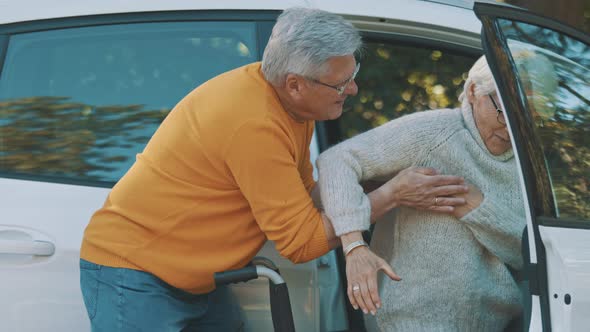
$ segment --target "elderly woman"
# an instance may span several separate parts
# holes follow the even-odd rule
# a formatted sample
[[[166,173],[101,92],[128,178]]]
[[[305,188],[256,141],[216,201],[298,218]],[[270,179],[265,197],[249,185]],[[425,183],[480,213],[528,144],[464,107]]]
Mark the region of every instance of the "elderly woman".
[[[483,56],[472,67],[460,98],[461,108],[420,112],[400,118],[341,143],[324,152],[318,160],[321,197],[325,210],[342,242],[346,255],[349,298],[353,306],[375,315],[377,308],[382,307],[376,317],[376,327],[383,331],[502,331],[521,311],[521,298],[518,286],[510,270],[521,270],[520,239],[525,223],[522,195],[519,188],[517,171],[504,116],[501,110],[492,75]],[[448,195],[432,192],[431,196],[420,187],[413,188],[424,200],[422,209],[411,208],[401,200],[393,204],[392,222],[382,221],[376,225],[371,246],[385,261],[373,254],[362,241],[361,231],[368,229],[371,212],[367,197],[358,183],[364,180],[395,175],[402,182],[405,173],[417,166],[429,167],[443,173],[462,176],[469,185],[468,193],[461,195]],[[381,269],[394,280],[397,276],[386,262],[390,264],[404,281],[396,282],[384,279],[378,295],[376,272]],[[395,198],[396,191],[387,193]]]

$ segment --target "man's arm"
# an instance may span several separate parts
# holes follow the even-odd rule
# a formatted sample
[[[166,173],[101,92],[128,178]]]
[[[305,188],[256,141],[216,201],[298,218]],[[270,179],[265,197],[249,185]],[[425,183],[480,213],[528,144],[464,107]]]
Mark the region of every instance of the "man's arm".
[[[383,185],[368,194],[371,205],[371,224],[390,210],[398,206],[398,204],[392,194],[387,190],[387,186]],[[336,236],[334,229],[330,220],[323,212],[321,204],[321,200],[317,184],[312,193],[312,198],[315,206],[322,212],[321,214],[327,240],[331,249],[338,247],[341,243],[340,239]],[[361,237],[356,237],[352,240],[347,241],[346,243],[357,240],[362,239],[361,232],[356,232]]]
[[[267,119],[253,119],[235,131],[224,157],[238,188],[247,201],[257,223],[268,239],[274,242],[278,251],[285,257],[296,263],[308,261],[327,253],[329,249],[326,232],[331,230],[325,227],[321,214],[314,206],[309,193],[304,183],[292,151],[297,150],[292,145],[292,140]]]

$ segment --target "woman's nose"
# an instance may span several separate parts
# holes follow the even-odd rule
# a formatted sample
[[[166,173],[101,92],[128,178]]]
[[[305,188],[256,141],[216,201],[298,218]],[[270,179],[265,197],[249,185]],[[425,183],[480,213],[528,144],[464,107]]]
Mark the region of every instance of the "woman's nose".
[[[345,92],[348,96],[349,95],[355,96],[358,92],[358,87],[355,80],[353,79],[347,86]]]

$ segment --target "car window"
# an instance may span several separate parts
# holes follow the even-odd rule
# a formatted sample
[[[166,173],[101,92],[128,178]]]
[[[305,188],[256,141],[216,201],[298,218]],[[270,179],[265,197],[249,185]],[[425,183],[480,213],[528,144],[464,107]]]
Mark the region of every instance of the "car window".
[[[365,43],[365,47],[361,60],[361,69],[355,80],[359,88],[357,96],[348,97],[342,117],[330,126],[338,126],[338,131],[329,138],[329,144],[333,144],[367,130],[383,124],[392,119],[418,111],[443,108],[454,108],[460,105],[458,97],[462,90],[469,69],[476,59],[477,55],[449,51],[442,49],[423,46],[401,45],[390,42],[369,40]]]
[[[29,175],[38,180],[57,178],[74,181],[116,182],[135,160],[135,155],[140,152],[159,124],[181,98],[201,83],[221,72],[258,60],[255,22],[217,22],[181,22],[129,24],[61,29],[10,35],[7,52],[0,78],[0,172]]]
[[[590,80],[590,48],[587,44],[553,30],[510,20],[499,20],[500,25],[507,38],[508,44],[518,75],[519,82],[525,95],[535,123],[537,132],[541,140],[559,217],[574,219],[590,219]]]

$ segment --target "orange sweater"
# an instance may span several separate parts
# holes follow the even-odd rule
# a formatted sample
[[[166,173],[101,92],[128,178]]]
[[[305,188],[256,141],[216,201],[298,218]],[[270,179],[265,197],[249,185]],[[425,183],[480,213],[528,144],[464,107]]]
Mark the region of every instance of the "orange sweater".
[[[293,120],[282,107],[274,90],[263,78],[258,62],[223,74],[205,83],[186,96],[169,114],[131,168],[112,190],[102,208],[95,213],[86,229],[81,249],[81,258],[106,266],[130,268],[150,272],[173,286],[194,293],[204,293],[214,289],[213,273],[242,267],[250,261],[268,239],[274,241],[278,251],[293,262],[304,262],[325,254],[329,250],[320,214],[309,196],[314,184],[309,156],[309,146],[315,124],[311,121],[300,123]]]

